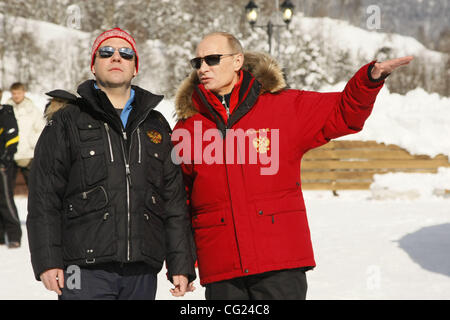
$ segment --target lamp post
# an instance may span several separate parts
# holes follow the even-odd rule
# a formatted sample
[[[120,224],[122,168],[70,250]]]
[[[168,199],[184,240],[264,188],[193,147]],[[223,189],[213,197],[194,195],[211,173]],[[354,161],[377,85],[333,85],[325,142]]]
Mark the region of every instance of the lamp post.
[[[252,29],[256,27],[266,29],[266,30],[268,36],[269,52],[270,55],[272,51],[272,40],[273,32],[274,28],[279,27],[284,27],[288,28],[290,22],[291,22],[293,14],[294,6],[290,0],[285,0],[280,7],[285,25],[277,24],[273,24],[270,19],[266,25],[256,25],[259,13],[259,7],[255,4],[253,0],[250,0],[248,4],[246,5],[245,9],[247,21],[248,21]]]

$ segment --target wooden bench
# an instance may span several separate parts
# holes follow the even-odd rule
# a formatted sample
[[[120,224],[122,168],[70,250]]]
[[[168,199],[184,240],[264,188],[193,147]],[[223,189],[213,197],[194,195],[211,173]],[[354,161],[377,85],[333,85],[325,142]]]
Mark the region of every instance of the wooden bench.
[[[356,190],[369,189],[372,182],[374,174],[381,174],[389,172],[405,172],[436,173],[438,167],[450,167],[448,156],[440,155],[433,158],[426,155],[412,155],[407,151],[395,145],[387,145],[373,141],[352,141],[342,140],[340,141],[332,141],[321,147],[311,150],[304,155],[301,165],[302,190]]]

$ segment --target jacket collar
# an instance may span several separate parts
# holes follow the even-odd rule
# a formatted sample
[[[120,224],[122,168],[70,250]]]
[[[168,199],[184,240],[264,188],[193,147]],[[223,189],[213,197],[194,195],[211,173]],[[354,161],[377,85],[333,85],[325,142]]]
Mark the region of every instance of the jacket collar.
[[[230,99],[230,109],[232,112],[228,119],[225,109],[220,100],[211,92],[205,89],[203,85],[198,85],[194,88],[194,92],[192,96],[192,100],[196,109],[206,117],[209,118],[216,123],[218,129],[224,133],[225,133],[226,129],[231,127],[248,112],[255,103],[261,90],[261,84],[248,72],[244,70],[242,73],[241,79],[232,91]]]
[[[95,114],[104,119],[113,126],[116,130],[121,131],[122,127],[121,121],[106,94],[101,90],[95,89],[94,85],[95,81],[93,80],[87,80],[78,87],[77,91],[80,96],[81,103],[86,106],[86,112]],[[163,96],[153,94],[137,86],[131,85],[132,89],[135,91],[135,95],[133,104],[133,108],[128,119],[127,129],[134,130],[133,129],[141,120],[147,116],[150,111],[156,107],[163,98]]]

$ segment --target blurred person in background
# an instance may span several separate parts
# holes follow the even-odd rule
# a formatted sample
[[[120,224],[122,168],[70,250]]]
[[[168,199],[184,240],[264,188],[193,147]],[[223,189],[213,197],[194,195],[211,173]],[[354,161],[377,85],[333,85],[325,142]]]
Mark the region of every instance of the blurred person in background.
[[[12,105],[0,105],[0,245],[8,244],[8,248],[16,248],[20,247],[22,234],[20,221],[14,199],[13,189],[14,181],[14,154],[16,153],[19,140],[18,132],[18,128]],[[0,102],[2,95],[2,91],[0,88]]]
[[[42,112],[36,107],[31,99],[26,96],[26,89],[24,83],[17,82],[10,85],[11,98],[6,102],[14,107],[14,113],[16,117],[20,134],[20,142],[16,153],[14,157],[14,187],[17,175],[19,171],[21,172],[27,185],[28,185],[28,178],[31,165],[33,159],[34,149],[40,134],[45,125],[45,121]]]

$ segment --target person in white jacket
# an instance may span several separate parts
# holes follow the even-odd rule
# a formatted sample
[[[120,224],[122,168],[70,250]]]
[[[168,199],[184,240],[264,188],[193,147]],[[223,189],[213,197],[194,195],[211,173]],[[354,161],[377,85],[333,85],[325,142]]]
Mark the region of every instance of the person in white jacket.
[[[38,139],[46,123],[42,113],[40,111],[29,98],[25,96],[26,92],[25,85],[19,82],[16,82],[10,86],[11,97],[6,103],[13,106],[20,134],[20,140],[17,152],[14,157],[15,163],[15,172],[14,176],[16,177],[19,170],[20,170],[24,177],[26,183],[28,186],[28,176],[34,153],[34,149]]]

